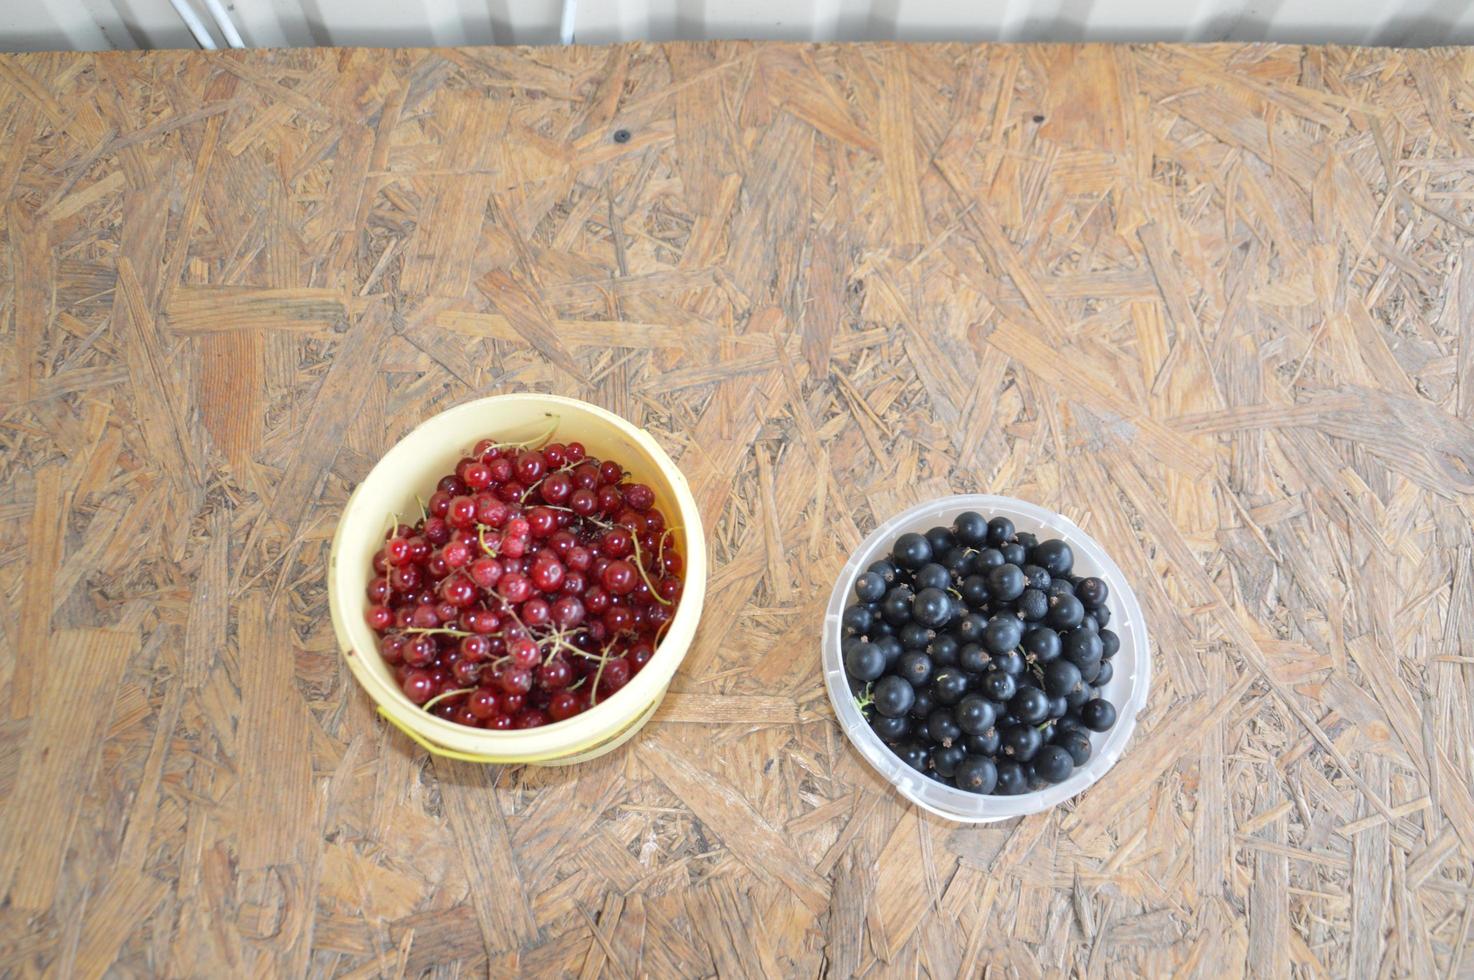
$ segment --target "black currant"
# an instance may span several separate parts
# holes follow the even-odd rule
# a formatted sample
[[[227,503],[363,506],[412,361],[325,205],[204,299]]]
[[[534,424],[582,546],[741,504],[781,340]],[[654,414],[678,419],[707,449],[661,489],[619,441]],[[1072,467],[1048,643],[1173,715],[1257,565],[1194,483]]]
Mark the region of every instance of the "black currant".
[[[1017,609],[1020,617],[1027,622],[1039,622],[1047,616],[1049,608],[1047,594],[1041,590],[1033,588],[1027,588],[1017,600]]]
[[[910,732],[911,728],[909,720],[904,716],[889,716],[877,713],[870,721],[871,727],[882,740],[888,743],[894,743],[906,737]]]
[[[933,671],[933,664],[930,658],[924,653],[914,650],[903,654],[897,662],[895,674],[916,688],[924,685],[931,679]]]
[[[1016,543],[1011,543],[1001,546],[999,549],[1007,562],[1021,567],[1027,563],[1027,553],[1023,546]]]
[[[925,719],[936,706],[937,702],[929,688],[923,687],[915,690],[913,703],[909,713],[911,717],[923,723]]]
[[[1064,657],[1078,664],[1097,662],[1103,658],[1103,644],[1098,634],[1089,630],[1083,624],[1067,631],[1063,636]]]
[[[872,692],[873,705],[878,712],[889,717],[898,717],[908,713],[915,699],[914,689],[904,678],[894,675],[886,675],[876,682]]]
[[[1038,542],[1037,536],[1029,532],[1017,532],[1015,536],[1015,541],[1027,550],[1033,548]]]
[[[1006,614],[992,616],[985,627],[982,644],[991,654],[1002,654],[1015,650],[1021,641],[1024,629],[1023,624],[1017,617]]]
[[[866,573],[879,575],[887,587],[895,583],[898,578],[898,567],[888,559],[879,559],[867,567]]]
[[[1001,516],[992,518],[988,523],[987,532],[987,540],[990,545],[998,546],[1013,540],[1015,535],[1015,528],[1013,522],[1009,519]]]
[[[1021,762],[1031,761],[1042,745],[1042,734],[1031,725],[1021,724],[1000,730],[1000,735],[1003,754]]]
[[[878,574],[874,572],[865,572],[857,578],[854,589],[857,598],[863,603],[877,603],[884,596],[887,586],[885,580]]]
[[[935,526],[929,529],[925,535],[935,555],[943,553],[956,545],[957,541],[950,527]]]
[[[1026,632],[1021,641],[1021,646],[1025,653],[1036,662],[1046,664],[1058,658],[1062,651],[1062,644],[1058,635],[1054,630],[1047,627],[1036,627]]]
[[[930,761],[935,773],[944,778],[949,778],[953,777],[958,767],[966,758],[966,750],[960,745],[951,745],[934,748],[931,753]]]
[[[867,605],[852,605],[846,608],[841,618],[842,631],[849,635],[864,635],[872,626],[874,619],[874,611]]]
[[[972,673],[980,673],[987,669],[991,662],[990,658],[979,644],[966,644],[959,650],[958,665],[965,671]]]
[[[1033,564],[1025,564],[1022,569],[1028,587],[1042,591],[1048,588],[1051,578],[1047,570],[1041,566]]]
[[[1074,769],[1074,761],[1071,755],[1066,749],[1056,745],[1045,745],[1039,749],[1033,761],[1036,774],[1048,783],[1058,783],[1067,779]]]
[[[932,692],[939,703],[949,705],[954,704],[963,697],[970,685],[967,675],[962,671],[955,668],[945,668],[936,672],[932,679]]]
[[[991,669],[1014,676],[1016,680],[1023,676],[1026,668],[1026,663],[1022,656],[1012,650],[1005,653],[991,655],[990,661]]]
[[[885,620],[894,626],[899,627],[911,621],[911,612],[914,595],[911,590],[903,585],[897,585],[890,590],[881,601],[881,613]]]
[[[1082,579],[1075,588],[1075,594],[1087,607],[1093,609],[1104,605],[1109,595],[1109,590],[1106,584],[1102,579],[1093,576]]]
[[[1038,543],[1032,550],[1030,558],[1033,562],[1043,567],[1053,576],[1067,576],[1073,568],[1073,552],[1066,542],[1056,539],[1050,539]]]
[[[887,670],[891,667],[901,655],[905,649],[899,639],[893,636],[882,636],[873,640],[874,645],[882,654]]]
[[[939,706],[929,714],[926,723],[926,732],[932,741],[946,745],[953,743],[961,739],[962,731],[955,720],[951,709]]]
[[[1065,578],[1056,577],[1051,580],[1049,587],[1045,590],[1050,597],[1067,594],[1074,595],[1074,586]]]
[[[1000,747],[1000,739],[996,726],[978,734],[964,734],[963,743],[968,752],[978,755],[993,756],[997,755]]]
[[[913,579],[915,587],[919,590],[926,589],[935,589],[946,590],[952,583],[950,572],[941,564],[932,562],[921,567],[915,574]]]
[[[986,543],[988,535],[988,522],[979,514],[971,510],[958,515],[953,524],[954,533],[961,544],[973,548],[978,548]]]
[[[952,629],[958,640],[963,643],[978,643],[982,641],[987,621],[985,617],[971,612],[963,615],[953,624]]]
[[[1080,625],[1085,615],[1083,606],[1075,596],[1067,594],[1061,594],[1051,598],[1049,614],[1047,620],[1050,625],[1059,630],[1066,630]]]
[[[1113,677],[1113,667],[1111,662],[1102,660],[1098,666],[1096,674],[1091,683],[1098,687],[1102,687],[1110,683]]]
[[[918,771],[926,771],[931,752],[924,746],[914,741],[900,744],[895,749],[896,753],[905,763]]]
[[[1009,703],[1012,711],[1025,725],[1036,725],[1044,721],[1049,715],[1049,697],[1037,687],[1025,686],[1019,689]]]
[[[1063,697],[1073,691],[1083,687],[1082,675],[1077,665],[1065,659],[1057,659],[1043,666],[1045,690],[1052,696]]]
[[[1017,691],[1017,684],[1013,675],[997,670],[989,670],[983,676],[981,683],[981,692],[994,701],[1004,702],[1011,699]]]
[[[1115,707],[1108,701],[1098,697],[1087,702],[1081,709],[1081,717],[1086,726],[1097,732],[1104,732],[1110,729],[1115,723],[1117,715]]]
[[[860,681],[871,681],[880,677],[886,666],[884,656],[874,643],[866,643],[855,645],[845,656],[845,669],[850,676]]]
[[[899,536],[892,548],[896,564],[905,569],[916,570],[932,560],[933,550],[927,538],[919,533],[909,532]]]
[[[979,571],[984,574],[993,569],[1006,563],[1003,554],[996,548],[990,547],[982,549],[978,554],[977,559]]]
[[[996,767],[996,784],[994,790],[995,795],[1020,795],[1028,790],[1028,778],[1023,768],[1019,763],[1012,761],[1000,761]]]
[[[1068,700],[1063,696],[1050,697],[1049,717],[1052,719],[1059,719],[1065,716],[1069,709]]]
[[[974,735],[982,733],[992,726],[996,718],[996,709],[991,701],[979,694],[968,694],[952,710],[953,717],[963,732]]]
[[[1102,646],[1102,654],[1103,658],[1108,659],[1114,656],[1120,650],[1120,640],[1118,635],[1114,631],[1107,629],[1101,629],[1098,634],[1100,638]]]
[[[936,667],[947,667],[956,666],[959,661],[960,645],[956,637],[950,634],[940,634],[934,638],[926,648],[927,653]]]
[[[974,609],[980,608],[986,605],[992,597],[988,587],[986,578],[979,574],[972,574],[963,579],[958,588],[965,603],[970,607]]]
[[[897,638],[904,649],[911,650],[924,650],[936,635],[935,631],[919,623],[913,621],[901,626],[897,632]]]
[[[1057,731],[1053,742],[1068,752],[1076,766],[1084,765],[1089,759],[1091,754],[1091,744],[1087,735],[1083,732],[1076,730]]]
[[[985,756],[967,754],[956,767],[954,777],[957,788],[970,792],[980,794],[990,793],[997,784],[997,772],[994,762]]]
[[[923,588],[914,598],[912,606],[912,618],[926,627],[937,628],[945,625],[952,615],[952,601],[945,591],[935,588]]]
[[[1019,597],[1025,589],[1025,583],[1023,573],[1017,565],[1006,563],[988,571],[987,582],[992,599],[996,601],[1011,602]]]
[[[955,546],[947,551],[940,559],[940,564],[949,572],[951,576],[959,579],[971,573],[975,564],[975,552],[961,546]]]

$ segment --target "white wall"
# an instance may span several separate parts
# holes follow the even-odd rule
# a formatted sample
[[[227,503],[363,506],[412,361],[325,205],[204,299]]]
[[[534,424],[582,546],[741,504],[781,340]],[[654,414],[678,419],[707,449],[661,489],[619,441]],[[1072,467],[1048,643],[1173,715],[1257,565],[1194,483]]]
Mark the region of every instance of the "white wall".
[[[591,44],[633,39],[766,38],[845,40],[896,38],[912,40],[1261,40],[1424,45],[1474,42],[1474,0],[576,0],[576,40]],[[562,0],[236,0],[226,5],[248,46],[319,45],[445,45],[505,43],[557,43]],[[167,0],[0,0],[0,50],[87,49],[196,46]],[[206,24],[204,0],[192,0]]]

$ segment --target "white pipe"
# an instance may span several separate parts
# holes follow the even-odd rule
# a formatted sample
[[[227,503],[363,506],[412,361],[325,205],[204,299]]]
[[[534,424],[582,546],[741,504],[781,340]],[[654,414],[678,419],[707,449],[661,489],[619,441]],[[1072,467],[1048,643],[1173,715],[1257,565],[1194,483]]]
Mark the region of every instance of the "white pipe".
[[[170,0],[171,4],[201,48],[208,50],[216,50],[217,46],[214,40],[196,13],[186,0]]]
[[[571,45],[574,41],[574,33],[576,16],[577,0],[564,0],[560,22],[560,42],[565,45]]]
[[[220,0],[205,0],[206,6],[230,48],[245,48],[242,38]]]

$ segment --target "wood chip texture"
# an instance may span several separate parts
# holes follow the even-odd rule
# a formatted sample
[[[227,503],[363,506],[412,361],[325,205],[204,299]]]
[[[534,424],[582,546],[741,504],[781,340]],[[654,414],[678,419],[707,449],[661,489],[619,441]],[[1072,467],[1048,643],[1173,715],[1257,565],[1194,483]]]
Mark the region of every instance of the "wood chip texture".
[[[1470,976],[1474,960],[1474,308],[1474,51],[1269,47],[704,44],[612,47],[32,54],[0,57],[0,881],[0,975],[11,976],[1129,976]],[[703,509],[714,566],[702,628],[664,706],[641,736],[612,756],[571,769],[483,768],[431,758],[378,720],[337,655],[323,583],[330,537],[349,493],[386,449],[425,417],[471,398],[518,389],[551,392],[604,404],[645,427],[679,460]],[[851,547],[900,506],[944,492],[1006,492],[1067,514],[1105,545],[1135,585],[1154,636],[1154,688],[1131,747],[1098,787],[1048,814],[996,826],[954,826],[904,805],[846,745],[828,707],[818,666],[821,605]]]

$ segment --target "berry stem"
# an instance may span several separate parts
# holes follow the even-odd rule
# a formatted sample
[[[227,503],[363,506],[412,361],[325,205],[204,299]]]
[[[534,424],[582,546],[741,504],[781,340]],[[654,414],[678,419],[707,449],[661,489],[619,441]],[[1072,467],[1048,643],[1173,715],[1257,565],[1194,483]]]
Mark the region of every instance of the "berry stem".
[[[464,688],[444,692],[428,700],[422,705],[422,709],[427,711],[437,704],[453,697],[464,695],[474,692],[477,688]]]
[[[651,596],[663,605],[670,606],[672,602],[660,595],[645,568],[640,552],[638,534],[631,534],[630,537],[634,547],[635,565],[650,592]]]
[[[464,637],[474,635],[469,631],[458,630],[444,627],[430,628],[407,627],[402,630],[403,633],[433,635],[446,635],[460,637]]]

